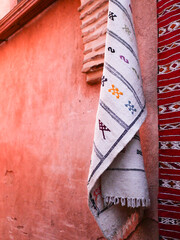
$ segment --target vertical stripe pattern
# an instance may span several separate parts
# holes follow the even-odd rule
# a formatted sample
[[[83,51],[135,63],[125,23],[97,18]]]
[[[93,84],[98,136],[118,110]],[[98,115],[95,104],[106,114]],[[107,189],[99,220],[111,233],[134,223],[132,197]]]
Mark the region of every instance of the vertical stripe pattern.
[[[158,16],[158,31],[159,35],[158,42],[158,65],[159,69],[158,74],[158,95],[159,117],[159,191],[158,204],[159,226],[160,240],[171,240],[180,239],[180,164],[180,2],[176,0],[159,0],[157,4]]]

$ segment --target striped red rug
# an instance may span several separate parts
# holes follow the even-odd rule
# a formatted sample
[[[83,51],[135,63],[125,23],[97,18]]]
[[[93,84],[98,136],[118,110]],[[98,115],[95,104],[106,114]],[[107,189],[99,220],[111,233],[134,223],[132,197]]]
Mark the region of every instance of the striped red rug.
[[[159,117],[159,197],[158,201],[159,223],[160,240],[180,240],[180,0],[159,0],[157,4],[158,10],[158,26],[159,30],[158,51],[158,64],[159,68],[158,77],[158,95]]]

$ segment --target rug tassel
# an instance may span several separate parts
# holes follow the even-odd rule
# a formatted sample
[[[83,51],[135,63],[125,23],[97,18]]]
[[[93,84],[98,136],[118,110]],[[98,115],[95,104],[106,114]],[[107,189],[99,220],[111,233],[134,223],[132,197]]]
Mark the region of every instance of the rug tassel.
[[[139,198],[127,198],[121,197],[123,198],[115,197],[110,197],[108,196],[104,198],[104,205],[106,206],[113,205],[111,204],[116,205],[120,203],[122,207],[123,206],[127,205],[127,207],[133,208],[137,208],[142,206],[143,207],[149,207],[150,205],[150,199],[142,198],[143,199]]]
[[[126,204],[126,199],[125,198],[121,198],[121,206],[125,206]]]

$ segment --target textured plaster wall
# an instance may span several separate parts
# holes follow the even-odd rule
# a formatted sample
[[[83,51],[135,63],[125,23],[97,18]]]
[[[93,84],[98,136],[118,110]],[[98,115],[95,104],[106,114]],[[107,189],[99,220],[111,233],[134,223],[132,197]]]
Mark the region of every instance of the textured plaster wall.
[[[89,86],[86,82],[86,76],[81,73],[83,57],[83,45],[81,35],[79,15],[77,8],[81,5],[79,0],[59,0],[43,13],[27,25],[7,42],[0,46],[0,161],[1,165],[0,172],[0,239],[5,240],[98,240],[104,239],[87,207],[87,195],[86,184],[93,138],[94,125],[100,85]],[[156,205],[157,183],[157,138],[156,83],[156,0],[133,0],[133,8],[139,46],[145,92],[149,115],[141,131],[148,178],[152,202],[152,207],[146,214],[146,219],[127,240],[157,240]]]
[[[147,118],[141,129],[141,135],[142,145],[148,180],[151,200],[151,207],[146,213],[144,222],[142,223],[142,227],[139,227],[136,232],[133,239],[137,239],[158,240],[158,229],[157,204],[158,182],[158,133],[157,100],[157,23],[156,4],[156,0],[132,0],[132,4],[138,44],[140,61],[143,81],[144,92],[146,100],[148,112]]]
[[[26,26],[6,43],[0,46],[0,166],[0,240],[79,240],[96,239],[102,236],[97,227],[87,207],[86,184],[92,144],[96,107],[98,99],[99,86],[91,87],[86,84],[85,77],[81,72],[83,55],[83,51],[80,27],[79,13],[77,9],[80,5],[80,1],[60,0]]]

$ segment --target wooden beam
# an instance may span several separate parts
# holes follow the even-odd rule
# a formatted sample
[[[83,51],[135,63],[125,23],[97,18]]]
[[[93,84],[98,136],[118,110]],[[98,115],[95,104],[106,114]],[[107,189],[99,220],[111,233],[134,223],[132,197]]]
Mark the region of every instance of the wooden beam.
[[[21,28],[32,19],[35,17],[54,2],[57,0],[23,0],[15,6],[11,11],[0,20],[0,44],[5,41],[12,35]]]

